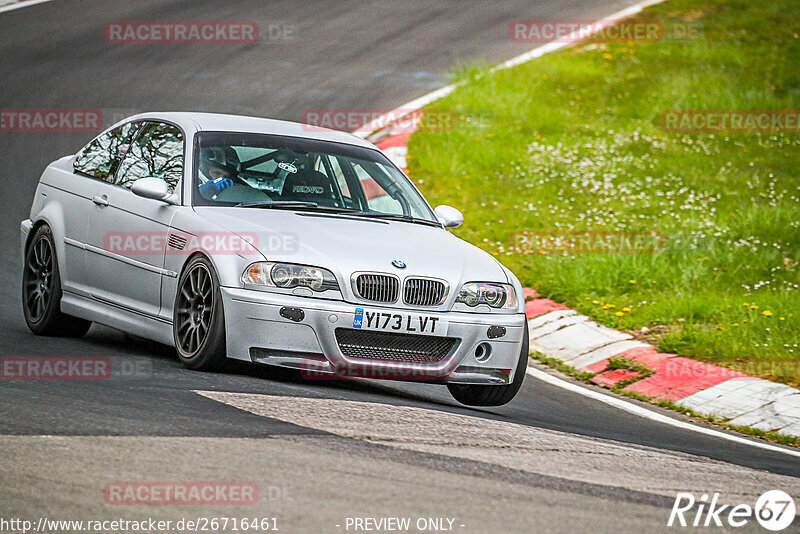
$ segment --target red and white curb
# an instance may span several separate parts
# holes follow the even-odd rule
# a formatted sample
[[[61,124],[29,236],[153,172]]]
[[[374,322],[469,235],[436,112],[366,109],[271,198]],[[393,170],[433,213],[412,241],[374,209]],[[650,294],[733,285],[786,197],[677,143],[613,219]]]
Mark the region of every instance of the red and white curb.
[[[407,166],[408,142],[412,133],[408,132],[385,137],[375,143],[378,148],[396,165],[401,168],[404,172],[407,172]]]
[[[582,372],[594,373],[591,381],[598,385],[612,387],[623,382],[631,382],[621,390],[641,394],[659,400],[668,400],[707,416],[715,416],[732,425],[742,426],[794,436],[800,436],[800,390],[718,366],[670,354],[661,353],[653,346],[634,340],[632,336],[598,324],[587,317],[549,299],[540,298],[534,290],[526,289],[526,314],[528,319],[531,350],[560,361]],[[635,362],[651,371],[645,373],[628,369],[608,369],[609,359],[622,358]]]

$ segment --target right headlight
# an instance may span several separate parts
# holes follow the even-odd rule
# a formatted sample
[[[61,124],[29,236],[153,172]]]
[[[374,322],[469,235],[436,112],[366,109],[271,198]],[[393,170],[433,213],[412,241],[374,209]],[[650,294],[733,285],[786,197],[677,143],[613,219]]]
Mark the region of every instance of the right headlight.
[[[495,309],[512,309],[516,308],[517,304],[516,294],[513,287],[509,284],[474,282],[468,282],[463,285],[456,299],[456,303],[462,303],[470,307],[475,307],[481,304],[485,304]]]
[[[332,290],[339,291],[339,287],[335,277],[329,270],[313,266],[284,263],[259,262],[250,265],[242,275],[242,281],[247,285],[290,289],[300,287],[305,287],[317,292]]]

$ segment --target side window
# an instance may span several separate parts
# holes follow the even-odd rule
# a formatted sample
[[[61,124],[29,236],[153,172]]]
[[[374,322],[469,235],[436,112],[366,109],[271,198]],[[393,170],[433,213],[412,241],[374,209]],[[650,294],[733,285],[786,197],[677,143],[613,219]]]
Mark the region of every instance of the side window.
[[[120,165],[114,183],[129,189],[136,180],[146,177],[154,177],[162,179],[169,185],[170,194],[174,191],[183,174],[183,136],[177,127],[163,123],[147,123],[140,131],[131,145]]]
[[[76,171],[102,180],[111,182],[121,155],[124,153],[126,145],[129,144],[137,128],[138,123],[126,123],[96,138],[80,151],[73,165]]]

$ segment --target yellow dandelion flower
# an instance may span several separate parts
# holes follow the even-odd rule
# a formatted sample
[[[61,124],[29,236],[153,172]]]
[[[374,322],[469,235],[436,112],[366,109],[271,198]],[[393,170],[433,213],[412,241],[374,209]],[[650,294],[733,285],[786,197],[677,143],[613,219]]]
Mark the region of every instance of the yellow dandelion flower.
[[[630,312],[631,310],[631,308],[627,307],[625,307],[621,310],[624,312]]]
[[[657,281],[656,280],[652,280],[651,284],[652,283],[653,284],[657,284]]]
[[[733,323],[732,325],[733,327],[737,327],[740,325],[737,323]]]
[[[615,312],[615,315],[619,317],[621,317],[625,314],[623,312],[617,311],[619,312]]]
[[[609,60],[613,58],[612,57],[610,54],[606,53],[604,53],[603,55],[603,59],[604,58]]]
[[[751,304],[750,309],[754,309],[753,310],[760,308],[756,305],[752,305]]]
[[[629,284],[633,284],[632,285],[637,283],[636,280],[631,279],[630,281],[629,279]]]
[[[785,317],[780,317],[779,320],[781,321],[785,321]]]
[[[745,307],[749,306],[749,303],[743,303],[744,308]]]
[[[769,317],[773,316],[773,312],[772,312],[769,310],[764,310],[762,313],[764,316]]]
[[[595,304],[599,304],[599,301],[597,300],[593,300],[592,303]]]

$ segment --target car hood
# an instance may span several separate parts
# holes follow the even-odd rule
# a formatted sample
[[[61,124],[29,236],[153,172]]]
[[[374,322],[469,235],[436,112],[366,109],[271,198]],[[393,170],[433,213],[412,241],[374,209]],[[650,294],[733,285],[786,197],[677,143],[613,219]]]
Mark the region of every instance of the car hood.
[[[505,270],[491,255],[456,237],[445,229],[405,222],[349,217],[345,215],[248,208],[196,207],[195,211],[206,220],[246,239],[255,239],[254,243],[267,260],[313,265],[330,269],[348,287],[351,273],[364,271],[390,273],[400,276],[424,276],[443,279],[450,282],[452,289],[457,290],[457,285],[469,281],[509,282]],[[391,264],[396,259],[407,266],[400,270]]]

